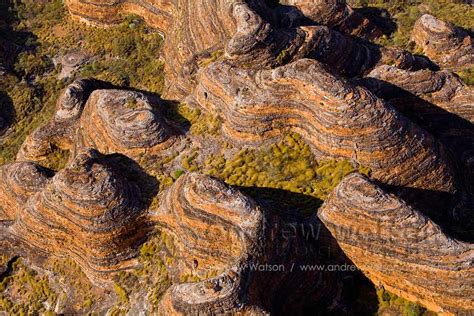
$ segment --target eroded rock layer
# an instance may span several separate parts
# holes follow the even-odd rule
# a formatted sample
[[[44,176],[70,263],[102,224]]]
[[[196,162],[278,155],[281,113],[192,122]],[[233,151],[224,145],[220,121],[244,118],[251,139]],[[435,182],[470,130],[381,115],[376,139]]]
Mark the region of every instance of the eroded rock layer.
[[[412,39],[421,50],[429,57],[443,67],[468,67],[474,65],[474,42],[472,37],[465,31],[447,22],[442,21],[431,15],[425,13],[416,23],[412,35]]]
[[[177,265],[173,268],[180,274],[194,274],[204,278],[214,272],[220,276],[194,284],[184,284],[172,286],[162,304],[163,312],[187,315],[197,313],[221,313],[237,311],[243,308],[241,301],[247,289],[245,283],[246,276],[242,272],[245,266],[258,261],[262,255],[264,238],[263,222],[264,214],[253,201],[238,191],[213,178],[196,174],[189,174],[180,178],[166,194],[160,208],[152,218],[166,233],[175,237],[177,252]]]
[[[474,246],[447,237],[437,225],[395,196],[390,194],[360,174],[351,174],[335,190],[319,211],[319,216],[331,232],[347,255],[374,283],[406,299],[419,302],[436,312],[447,313],[469,313],[474,311],[474,303],[471,299],[474,295]]]
[[[375,38],[382,35],[384,33],[380,29],[365,17],[358,13],[347,4],[346,1],[340,0],[282,0],[281,3],[294,6],[299,9],[301,15],[310,20],[318,24],[327,26],[338,29],[339,31],[358,36],[370,38]]]
[[[209,59],[209,52],[222,51],[229,39],[233,38],[226,50],[229,55],[236,55],[243,51],[251,51],[253,56],[246,56],[252,63],[254,67],[269,66],[289,62],[302,43],[306,42],[305,48],[299,49],[299,58],[306,56],[327,62],[344,74],[352,76],[365,73],[378,63],[390,62],[405,68],[422,68],[428,66],[426,61],[400,50],[382,48],[356,40],[351,37],[324,27],[298,27],[306,23],[295,23],[294,19],[305,15],[321,23],[337,27],[340,31],[359,34],[375,34],[375,29],[368,21],[352,11],[343,1],[320,1],[312,2],[309,6],[301,2],[290,3],[296,5],[292,10],[270,9],[264,0],[202,0],[196,1],[184,0],[162,1],[100,1],[68,0],[66,3],[72,15],[93,24],[106,25],[118,22],[121,13],[135,13],[141,15],[149,24],[165,33],[166,40],[163,52],[166,62],[167,86],[166,97],[181,99],[190,93],[194,84],[194,77],[199,65]],[[244,59],[241,64],[248,64]]]
[[[131,267],[130,259],[136,256],[138,246],[145,238],[148,230],[143,224],[143,212],[137,198],[138,188],[130,183],[113,169],[107,162],[107,158],[91,149],[78,155],[69,167],[58,172],[46,185],[43,190],[31,196],[19,210],[16,221],[9,229],[11,234],[28,245],[51,255],[71,258],[78,262],[92,280],[106,278],[108,273]]]
[[[174,314],[185,315],[234,313],[255,314],[298,311],[306,304],[315,304],[326,300],[330,301],[338,290],[338,273],[326,274],[315,271],[290,270],[291,265],[303,262],[324,264],[331,259],[312,249],[315,236],[303,236],[295,231],[305,223],[309,229],[319,227],[316,218],[312,217],[304,222],[287,222],[275,214],[261,208],[254,201],[237,190],[212,177],[196,174],[188,174],[183,176],[164,194],[160,208],[152,214],[152,220],[168,234],[174,237],[176,249],[176,259],[169,269],[172,274],[191,274],[199,277],[200,281],[196,283],[176,283],[168,290],[160,304],[162,314]],[[274,273],[257,268],[265,265],[284,267]],[[321,234],[318,240],[319,246],[328,246],[328,239]],[[289,291],[295,295],[288,296]]]
[[[433,71],[429,70],[409,71],[404,70],[391,66],[385,65],[377,68],[368,74],[368,88],[372,91],[384,98],[389,99],[408,97],[399,92],[404,90],[433,104],[440,108],[456,115],[474,124],[474,89],[470,86],[466,85],[458,76],[449,71]],[[377,79],[371,81],[371,78]]]
[[[238,265],[240,261],[245,261],[250,257],[257,257],[261,249],[263,226],[263,213],[252,200],[237,190],[230,187],[221,182],[207,176],[196,174],[191,174],[182,177],[168,190],[161,206],[155,218],[158,223],[167,233],[175,236],[182,259],[180,263],[192,265],[187,267],[184,266],[178,270],[189,272],[193,270],[199,275],[206,275],[211,267],[215,270],[222,271],[229,266]],[[210,234],[212,238],[207,238],[205,234]]]
[[[381,66],[372,71],[367,78],[362,79],[362,83],[379,96],[383,98],[422,127],[437,137],[453,154],[462,165],[462,174],[465,175],[466,181],[472,192],[474,173],[474,116],[474,89],[466,84],[457,76],[449,71],[438,71],[422,70],[414,72],[405,71],[391,66]]]
[[[224,117],[223,129],[226,135],[233,140],[241,143],[256,144],[267,138],[275,137],[288,128],[302,134],[309,142],[320,157],[341,157],[355,160],[373,170],[373,176],[383,182],[399,186],[407,186],[449,192],[453,190],[453,178],[449,161],[443,149],[432,136],[421,129],[367,90],[361,87],[354,86],[329,73],[321,64],[313,60],[303,59],[285,66],[271,70],[254,71],[241,69],[228,62],[217,62],[200,72],[195,97],[201,106]]]
[[[44,188],[48,181],[48,174],[45,169],[35,164],[27,162],[15,162],[15,163],[4,165],[0,168],[0,221],[15,221],[20,210],[30,196]]]
[[[113,85],[105,82],[93,79],[79,79],[68,86],[60,95],[57,102],[55,116],[46,124],[38,128],[31,133],[22,145],[17,155],[17,160],[44,160],[54,147],[67,150],[75,150],[75,137],[77,126],[77,122],[81,115],[86,102],[93,91],[97,89],[102,89],[109,88]]]
[[[24,160],[41,161],[47,159],[48,154],[57,148],[71,151],[71,158],[77,152],[84,148],[94,148],[105,154],[119,153],[134,158],[145,152],[158,153],[169,148],[176,141],[176,131],[167,122],[162,115],[162,101],[156,97],[133,91],[112,89],[112,85],[107,83],[91,79],[81,79],[71,84],[64,90],[58,100],[55,114],[51,121],[35,130],[30,134],[22,145],[17,156],[17,160]]]
[[[140,153],[149,152],[158,152],[168,148],[174,141],[171,128],[160,115],[160,99],[149,97],[141,93],[122,90],[98,90],[92,93],[86,105],[81,119],[76,146],[94,148],[105,154],[114,153],[121,153],[131,157],[137,157]]]

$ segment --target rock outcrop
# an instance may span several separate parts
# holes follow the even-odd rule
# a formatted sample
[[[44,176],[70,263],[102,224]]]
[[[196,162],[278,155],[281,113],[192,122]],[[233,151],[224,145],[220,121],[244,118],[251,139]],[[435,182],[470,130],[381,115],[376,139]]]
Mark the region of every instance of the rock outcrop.
[[[446,70],[440,71],[423,70],[415,71],[407,71],[391,66],[385,65],[377,68],[368,74],[368,78],[363,80],[368,82],[367,87],[378,95],[386,99],[402,98],[407,99],[407,93],[403,94],[403,90],[423,99],[431,103],[444,110],[454,114],[474,124],[474,89],[470,86],[466,85],[460,78],[451,72]],[[377,80],[371,80],[372,77]]]
[[[398,49],[385,49],[354,38],[324,26],[302,26],[306,23],[295,23],[295,9],[300,16],[305,14],[314,19],[319,16],[320,22],[333,26],[338,26],[340,30],[360,34],[369,24],[367,20],[363,20],[357,27],[364,25],[361,30],[353,30],[356,14],[341,0],[337,6],[333,1],[316,1],[310,5],[315,11],[307,10],[308,6],[301,2],[295,2],[294,10],[272,9],[262,0],[253,0],[239,1],[235,0],[163,1],[112,1],[92,2],[81,0],[68,0],[66,3],[72,16],[96,25],[107,25],[119,22],[120,13],[133,13],[141,15],[149,25],[162,31],[166,38],[163,51],[168,89],[165,94],[166,98],[182,99],[190,93],[195,83],[193,79],[200,64],[210,58],[210,52],[223,51],[228,41],[233,38],[225,50],[228,55],[234,56],[252,52],[241,61],[241,65],[248,64],[245,59],[250,60],[255,68],[281,65],[297,58],[308,57],[330,64],[343,74],[350,76],[362,75],[378,64],[389,63],[408,69],[418,69],[428,67],[429,63],[425,60]],[[304,11],[299,13],[298,7]]]
[[[133,259],[137,254],[138,245],[144,241],[149,230],[145,224],[143,208],[137,198],[138,188],[110,166],[106,158],[94,150],[88,150],[79,154],[68,167],[60,171],[45,184],[44,176],[39,176],[35,179],[31,179],[34,173],[28,174],[22,188],[12,191],[10,199],[15,199],[21,207],[9,208],[10,218],[15,217],[15,221],[8,229],[12,236],[32,248],[49,255],[61,257],[69,257],[76,261],[93,281],[109,279],[109,274],[134,266]],[[37,165],[12,165],[7,169],[20,170],[24,174],[32,169],[37,170]],[[38,190],[43,186],[42,190],[35,193],[25,201],[29,194],[30,186],[34,184],[29,182],[36,181],[42,184],[34,188]],[[19,177],[26,178],[22,174],[17,172]],[[3,181],[8,181],[8,177],[3,176]]]
[[[304,18],[321,25],[325,25],[351,35],[369,38],[375,38],[383,35],[383,30],[380,29],[368,19],[351,8],[345,1],[337,0],[284,0],[280,3],[287,5],[295,6],[300,11],[296,15],[296,20]]]
[[[315,216],[301,221],[288,223],[277,215],[258,206],[255,201],[235,189],[212,177],[192,173],[183,176],[164,194],[160,208],[151,215],[152,220],[168,234],[174,237],[176,249],[175,260],[169,270],[173,274],[192,274],[202,280],[195,283],[184,283],[178,282],[169,289],[160,303],[161,313],[184,315],[238,313],[253,314],[282,313],[301,310],[304,306],[333,300],[339,287],[337,279],[342,276],[337,273],[328,274],[315,271],[304,271],[294,267],[296,263],[324,264],[344,261],[322,255],[318,247],[328,247],[330,243],[324,231],[318,236],[300,234],[296,227],[303,225],[314,231],[321,227]],[[270,271],[276,267],[279,271]],[[323,288],[315,284],[324,284]]]
[[[22,145],[17,156],[17,161],[30,160],[37,161],[45,159],[53,148],[57,148],[74,151],[75,147],[75,139],[78,120],[82,114],[85,104],[93,90],[109,88],[113,85],[105,82],[93,79],[80,79],[72,83],[63,91],[58,99],[56,106],[56,111],[52,119],[46,124],[36,129],[30,134]]]
[[[91,94],[82,114],[76,146],[94,148],[105,154],[114,153],[120,153],[135,158],[146,152],[155,153],[169,148],[175,140],[172,127],[168,125],[160,113],[162,108],[159,99],[150,97],[141,93],[123,90],[97,90]]]
[[[24,206],[28,198],[35,193],[40,191],[44,188],[48,181],[49,175],[45,169],[35,164],[27,162],[15,162],[15,163],[4,165],[0,168],[0,221],[12,221],[16,220],[21,208]]]
[[[417,47],[423,51],[423,53],[443,67],[453,68],[464,67],[468,67],[474,65],[474,40],[467,32],[447,22],[442,21],[431,15],[425,13],[416,23],[412,35],[412,40],[416,43]]]
[[[52,120],[29,135],[17,155],[17,160],[27,160],[40,161],[46,159],[53,148],[72,151],[72,156],[83,148],[94,148],[105,154],[120,153],[136,159],[143,152],[158,153],[169,148],[176,139],[176,132],[162,116],[163,105],[159,98],[132,91],[111,89],[111,85],[103,82],[90,79],[76,81],[65,89],[58,101],[56,111]]]
[[[346,254],[374,283],[406,299],[419,302],[435,312],[450,314],[467,314],[474,312],[474,303],[472,299],[474,295],[474,246],[448,237],[436,224],[395,196],[390,194],[360,174],[351,174],[335,190],[319,211],[319,217],[337,240]]]
[[[151,218],[176,240],[177,264],[172,268],[178,274],[193,274],[205,280],[194,284],[177,284],[170,289],[161,304],[163,313],[188,315],[197,313],[218,314],[238,311],[244,307],[242,300],[247,289],[247,275],[243,271],[261,258],[265,241],[264,230],[264,213],[253,201],[238,191],[217,180],[199,174],[189,174],[180,178],[166,193],[160,208]],[[205,277],[213,273],[219,276],[209,279]]]
[[[436,137],[449,149],[461,164],[462,173],[465,177],[468,187],[474,188],[474,149],[472,145],[474,141],[474,89],[466,84],[457,76],[449,71],[437,71],[423,70],[411,72],[388,66],[380,66],[370,73],[367,78],[362,79],[361,83],[367,87],[379,97],[383,98],[400,111]]]
[[[329,72],[323,65],[313,60],[303,59],[285,66],[270,70],[257,71],[241,69],[228,62],[216,62],[199,73],[199,84],[196,90],[195,98],[199,104],[211,112],[218,113],[224,118],[223,129],[228,138],[240,143],[251,144],[260,144],[263,140],[277,136],[285,129],[290,129],[301,134],[313,147],[316,154],[320,157],[331,157],[352,159],[373,170],[373,177],[387,184],[449,192],[453,190],[453,176],[449,161],[442,146],[430,135],[364,88],[352,85]]]

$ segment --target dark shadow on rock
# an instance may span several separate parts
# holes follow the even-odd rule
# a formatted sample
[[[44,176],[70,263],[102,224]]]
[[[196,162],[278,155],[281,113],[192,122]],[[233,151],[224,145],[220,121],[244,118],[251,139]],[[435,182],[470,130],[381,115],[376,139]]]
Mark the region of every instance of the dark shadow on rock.
[[[135,184],[139,189],[140,194],[139,198],[142,203],[144,207],[148,208],[151,203],[153,199],[157,194],[159,190],[159,184],[158,180],[154,177],[146,173],[146,171],[141,168],[139,164],[132,159],[124,155],[117,153],[109,155],[106,156],[108,165],[114,169],[117,173],[125,177],[130,182]]]
[[[317,211],[323,201],[306,195],[279,189],[251,187],[239,187],[237,188],[252,197],[269,214],[269,218],[280,218],[278,221],[270,220],[265,227],[273,233],[267,236],[264,265],[268,267],[280,267],[278,271],[254,271],[250,280],[251,297],[259,302],[262,308],[275,315],[351,315],[372,314],[377,311],[378,303],[374,285],[367,279],[363,275],[346,256],[328,230],[317,217]]]
[[[383,31],[384,35],[389,36],[396,31],[397,25],[390,14],[387,10],[374,7],[363,7],[353,9],[360,14],[365,17],[374,24],[382,31]]]
[[[419,211],[439,226],[443,231],[447,235],[461,241],[472,243],[474,242],[474,201],[473,197],[465,193],[452,194],[444,192],[404,187],[390,186],[384,185],[388,190],[396,195],[406,202],[415,209]]]
[[[451,157],[457,170],[457,177],[460,181],[457,186],[468,195],[474,195],[474,124],[467,120],[434,104],[430,103],[415,95],[397,86],[385,81],[374,78],[363,78],[357,82],[370,90],[379,97],[387,101],[405,116],[430,133],[444,145],[451,153]]]
[[[0,90],[0,136],[4,134],[14,121],[16,116],[16,114],[12,99],[4,92]]]
[[[444,145],[455,169],[457,193],[453,194],[442,192],[402,187],[389,187],[389,189],[434,221],[450,236],[468,242],[474,242],[474,145],[474,125],[467,120],[434,104],[426,101],[410,92],[388,82],[374,78],[365,78],[357,82],[388,102],[409,119],[431,134]]]

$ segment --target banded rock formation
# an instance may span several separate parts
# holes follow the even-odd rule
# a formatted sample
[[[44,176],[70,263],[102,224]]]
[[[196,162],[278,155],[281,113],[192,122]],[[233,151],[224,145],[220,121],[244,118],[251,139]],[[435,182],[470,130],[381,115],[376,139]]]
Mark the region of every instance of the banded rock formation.
[[[93,79],[79,79],[68,86],[61,94],[57,101],[55,115],[47,124],[36,129],[30,134],[22,145],[17,156],[17,160],[32,160],[36,161],[44,159],[51,151],[54,147],[66,150],[75,150],[75,137],[77,126],[77,121],[81,116],[86,102],[93,90],[111,87],[111,84],[101,81]]]
[[[15,221],[8,229],[10,234],[27,245],[46,254],[61,257],[69,257],[76,261],[93,281],[108,279],[109,273],[132,267],[135,263],[131,259],[136,256],[138,246],[146,237],[148,230],[144,222],[144,213],[137,196],[138,188],[124,178],[111,167],[104,156],[93,150],[88,150],[79,154],[68,167],[59,172],[44,185],[44,177],[28,180],[38,182],[45,187],[27,200],[29,186],[22,190],[15,189],[6,193],[10,200],[15,198],[20,207],[10,209],[10,213],[17,212],[17,214],[10,214],[10,218],[15,217]],[[31,165],[23,165],[22,173],[28,172],[38,167]],[[7,168],[13,170],[18,169],[17,164]],[[3,182],[8,181],[8,174],[3,176]]]
[[[472,37],[465,31],[447,22],[442,21],[431,15],[425,13],[416,23],[412,35],[412,39],[421,50],[430,58],[443,67],[453,68],[462,67],[468,67],[474,65],[474,42]]]
[[[254,67],[258,68],[262,66],[270,67],[303,57],[315,58],[337,68],[342,73],[352,76],[364,74],[379,63],[393,63],[403,68],[416,69],[428,67],[426,60],[396,49],[387,49],[356,40],[351,37],[325,27],[298,27],[292,22],[293,14],[284,10],[274,10],[268,7],[264,0],[209,0],[191,1],[187,0],[161,1],[101,1],[92,2],[81,0],[68,0],[66,3],[72,16],[97,25],[107,25],[119,22],[120,13],[133,13],[141,15],[149,25],[162,31],[166,38],[163,53],[166,61],[165,69],[168,86],[165,96],[169,98],[182,99],[190,93],[195,83],[193,79],[199,66],[199,62],[210,58],[210,51],[223,50],[227,45],[226,52],[229,56],[243,55],[239,53],[252,51],[252,56],[247,56],[247,60],[251,60]],[[311,17],[333,16],[333,19],[324,19],[320,21],[332,26],[339,25],[343,31],[350,27],[343,23],[350,21],[355,15],[343,1],[339,1],[341,5],[334,6],[333,1],[315,1],[312,6],[317,4],[317,11],[325,14],[308,13]],[[305,5],[299,1],[292,3],[304,11]],[[337,12],[340,17],[336,18],[333,12]],[[248,64],[242,59],[241,64]],[[225,44],[232,38],[229,45]],[[305,42],[304,48],[299,47]],[[298,51],[298,56],[292,56]]]
[[[462,171],[469,186],[474,187],[474,149],[472,145],[474,141],[474,89],[466,84],[457,76],[449,71],[437,71],[423,70],[411,72],[388,66],[380,66],[373,71],[360,82],[377,95],[387,100],[395,107],[443,142],[446,147],[450,149],[456,158],[462,165]]]
[[[181,177],[166,193],[160,209],[151,217],[168,234],[175,237],[177,251],[177,266],[172,268],[178,274],[192,274],[205,278],[214,271],[220,276],[194,284],[178,284],[169,289],[161,304],[162,313],[189,315],[199,313],[216,313],[235,312],[242,308],[242,295],[245,290],[245,276],[241,270],[262,256],[264,237],[264,214],[251,199],[221,182],[203,175],[190,174]]]
[[[345,33],[368,38],[375,38],[383,35],[383,31],[381,30],[368,19],[351,8],[345,1],[337,0],[284,0],[279,2],[283,4],[294,6],[299,9],[301,14],[306,18],[321,25],[326,25]]]
[[[454,189],[453,176],[449,161],[443,149],[435,139],[364,88],[352,85],[330,73],[319,63],[313,60],[303,59],[285,66],[270,70],[261,71],[240,69],[229,62],[218,62],[201,71],[195,97],[198,103],[209,111],[220,114],[224,118],[223,129],[228,138],[238,142],[249,144],[258,144],[263,140],[277,136],[284,130],[289,128],[301,134],[312,146],[318,156],[354,159],[363,165],[371,168],[376,179],[389,184],[449,192]]]
[[[368,74],[368,82],[367,87],[378,95],[387,99],[402,98],[407,96],[400,93],[402,89],[433,104],[474,124],[474,89],[470,86],[466,85],[458,76],[449,71],[434,71],[428,70],[410,71],[404,70],[391,66],[385,65],[377,68]],[[371,78],[378,79],[372,81]]]
[[[166,293],[160,304],[160,313],[183,315],[236,313],[253,314],[282,313],[301,310],[305,305],[333,300],[338,289],[338,274],[324,274],[319,272],[298,270],[290,271],[291,264],[303,262],[324,264],[337,258],[325,258],[321,253],[308,250],[314,240],[299,234],[292,235],[293,231],[287,222],[277,215],[259,207],[254,201],[237,190],[212,177],[191,173],[183,176],[164,194],[160,208],[151,215],[151,219],[168,234],[174,237],[176,249],[175,261],[169,269],[176,280],[183,273],[198,276],[202,281],[195,283],[175,283]],[[282,265],[286,268],[275,273],[265,272],[254,267],[267,265]],[[328,246],[331,241],[322,233],[315,246]],[[315,225],[319,224],[314,216],[300,223]],[[207,276],[217,274],[214,278]]]
[[[104,154],[115,153],[121,153],[131,157],[136,157],[145,152],[159,152],[170,147],[175,140],[172,129],[160,115],[160,99],[149,97],[141,93],[122,90],[97,90],[90,95],[81,118],[79,130],[79,139],[76,144],[81,147],[88,147],[97,149]]]
[[[176,136],[174,130],[161,116],[162,105],[159,98],[149,96],[139,92],[111,89],[111,85],[103,82],[90,79],[76,81],[65,89],[58,101],[56,111],[52,120],[29,135],[17,155],[17,160],[25,160],[42,161],[55,148],[72,151],[72,156],[83,148],[94,148],[105,154],[118,153],[124,154],[134,158],[145,152],[157,153],[167,149],[174,143]]]
[[[411,301],[417,301],[434,311],[443,314],[468,314],[474,312],[474,246],[450,238],[433,222],[395,196],[390,194],[360,174],[352,174],[345,178],[341,184],[336,188],[319,212],[319,217],[337,240],[348,257],[377,285],[382,286],[391,292]]]
[[[48,174],[46,170],[39,166],[28,162],[17,162],[7,165],[3,165],[0,169],[0,221],[12,221],[16,220],[18,214],[30,196],[44,188],[48,181]]]

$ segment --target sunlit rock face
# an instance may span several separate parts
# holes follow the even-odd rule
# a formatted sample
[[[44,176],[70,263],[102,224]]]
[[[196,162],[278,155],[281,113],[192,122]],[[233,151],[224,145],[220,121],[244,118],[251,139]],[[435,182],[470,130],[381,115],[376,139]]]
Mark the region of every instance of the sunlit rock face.
[[[98,90],[92,93],[85,107],[80,123],[78,144],[83,147],[95,148],[104,154],[119,153],[132,157],[136,157],[143,152],[158,152],[169,147],[174,141],[171,128],[160,115],[160,99],[149,97],[141,93],[122,90]]]
[[[3,165],[0,169],[0,221],[15,221],[21,209],[29,197],[44,188],[48,181],[48,174],[47,170],[33,163],[25,162],[16,162],[11,164]]]
[[[228,62],[217,62],[200,72],[199,81],[195,97],[202,106],[212,112],[220,113],[224,118],[224,131],[229,138],[240,143],[257,144],[268,138],[274,137],[280,134],[282,130],[289,128],[303,135],[314,148],[316,153],[322,157],[330,157],[354,159],[364,165],[372,168],[374,177],[383,182],[393,185],[415,187],[450,192],[453,188],[453,176],[448,158],[444,150],[435,139],[367,90],[350,84],[336,76],[329,73],[323,65],[313,60],[305,59],[275,69],[258,71],[241,69]]]
[[[195,83],[195,76],[200,63],[210,58],[209,52],[223,51],[230,39],[234,37],[227,49],[228,55],[233,55],[240,50],[251,50],[253,55],[258,55],[259,64],[267,66],[288,62],[302,42],[307,42],[306,49],[315,52],[300,52],[299,59],[303,55],[333,64],[343,74],[356,75],[364,73],[380,61],[394,63],[403,67],[413,68],[426,67],[426,62],[400,50],[379,48],[373,45],[353,40],[349,34],[367,37],[377,36],[380,32],[369,21],[356,13],[342,1],[312,1],[308,2],[294,1],[289,3],[291,10],[271,9],[264,0],[205,0],[193,1],[189,0],[147,1],[102,1],[66,0],[70,15],[80,20],[94,25],[105,26],[120,22],[120,14],[139,14],[151,26],[160,30],[166,36],[163,52],[167,82],[165,98],[182,99],[190,93]],[[335,28],[339,31],[334,31],[325,27],[306,27],[302,25],[316,23]],[[295,23],[292,19],[303,17],[311,21]]]
[[[421,50],[429,57],[443,67],[468,67],[474,65],[474,45],[473,38],[465,31],[456,27],[449,23],[438,19],[431,15],[425,13],[416,23],[412,35],[412,39]]]
[[[360,174],[354,174],[347,177],[334,191],[319,211],[319,217],[338,241],[340,246],[352,261],[376,284],[406,299],[419,302],[436,312],[451,314],[462,314],[474,310],[472,298],[474,294],[474,246],[448,237],[436,224],[395,196],[390,194]]]
[[[63,169],[50,179],[41,191],[37,192],[20,205],[15,223],[8,228],[13,236],[31,247],[47,254],[60,257],[69,257],[77,262],[93,281],[107,279],[109,274],[133,266],[131,259],[137,255],[137,247],[145,238],[148,230],[143,224],[143,210],[137,198],[138,188],[129,182],[108,165],[107,158],[93,150],[86,150],[78,155],[67,168]]]

